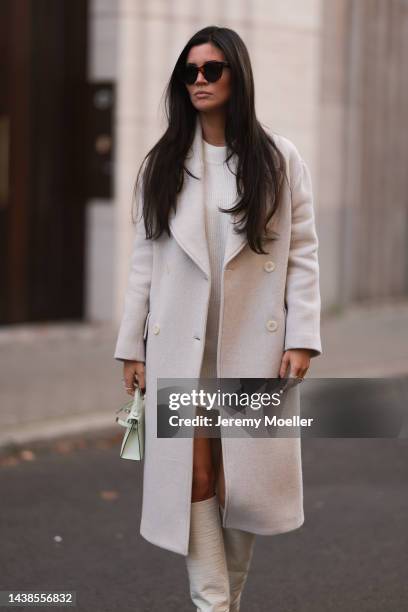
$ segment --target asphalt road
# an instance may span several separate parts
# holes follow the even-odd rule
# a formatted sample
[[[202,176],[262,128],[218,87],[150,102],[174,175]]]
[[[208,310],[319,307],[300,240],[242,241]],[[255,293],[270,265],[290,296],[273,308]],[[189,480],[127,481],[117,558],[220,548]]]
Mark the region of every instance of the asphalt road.
[[[60,445],[51,449],[26,451],[24,460],[4,460],[0,470],[1,509],[0,590],[75,590],[77,595],[77,610],[85,612],[181,612],[195,610],[189,598],[184,557],[150,544],[139,535],[142,472],[139,463],[119,459],[119,438]],[[408,439],[319,439],[302,441],[306,522],[299,530],[276,536],[257,536],[251,571],[243,598],[242,612],[402,612],[408,610]]]

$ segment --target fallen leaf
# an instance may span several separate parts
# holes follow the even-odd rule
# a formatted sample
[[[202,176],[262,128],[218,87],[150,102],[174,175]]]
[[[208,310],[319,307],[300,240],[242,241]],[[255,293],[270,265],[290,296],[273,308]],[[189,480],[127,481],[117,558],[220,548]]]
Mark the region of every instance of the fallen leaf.
[[[117,499],[119,496],[118,492],[113,490],[104,490],[99,492],[102,499],[111,501]]]

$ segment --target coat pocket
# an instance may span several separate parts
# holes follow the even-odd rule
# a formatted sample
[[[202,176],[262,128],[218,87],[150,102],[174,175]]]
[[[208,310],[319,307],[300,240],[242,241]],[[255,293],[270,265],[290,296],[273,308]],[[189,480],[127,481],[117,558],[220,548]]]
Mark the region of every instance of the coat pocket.
[[[148,331],[148,327],[149,321],[151,314],[150,310],[147,314],[145,322],[143,335],[143,339],[146,340]]]

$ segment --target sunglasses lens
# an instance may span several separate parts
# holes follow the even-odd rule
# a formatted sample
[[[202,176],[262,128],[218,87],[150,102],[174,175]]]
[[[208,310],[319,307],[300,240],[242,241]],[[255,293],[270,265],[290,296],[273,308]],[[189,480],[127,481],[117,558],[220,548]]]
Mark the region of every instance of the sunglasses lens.
[[[219,62],[209,62],[204,65],[204,71],[205,77],[208,82],[214,82],[220,79],[222,72],[223,68],[223,64]]]
[[[182,80],[187,84],[194,84],[197,78],[198,72],[198,68],[194,66],[185,66],[182,71],[181,74]]]

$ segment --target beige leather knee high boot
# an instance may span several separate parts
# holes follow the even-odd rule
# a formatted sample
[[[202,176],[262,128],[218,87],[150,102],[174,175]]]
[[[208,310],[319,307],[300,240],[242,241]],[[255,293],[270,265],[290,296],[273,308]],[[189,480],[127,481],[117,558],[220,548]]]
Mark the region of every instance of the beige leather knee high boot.
[[[197,607],[197,612],[229,612],[229,578],[227,569],[221,523],[217,495],[202,501],[191,503],[191,518],[190,529],[189,552],[186,557],[186,564],[190,585],[190,594],[193,602]]]
[[[238,529],[222,527],[227,566],[229,576],[230,588],[230,612],[239,612],[240,608],[241,597],[248,574],[253,554],[255,539],[255,534]],[[221,517],[225,509],[220,504],[219,508]]]

